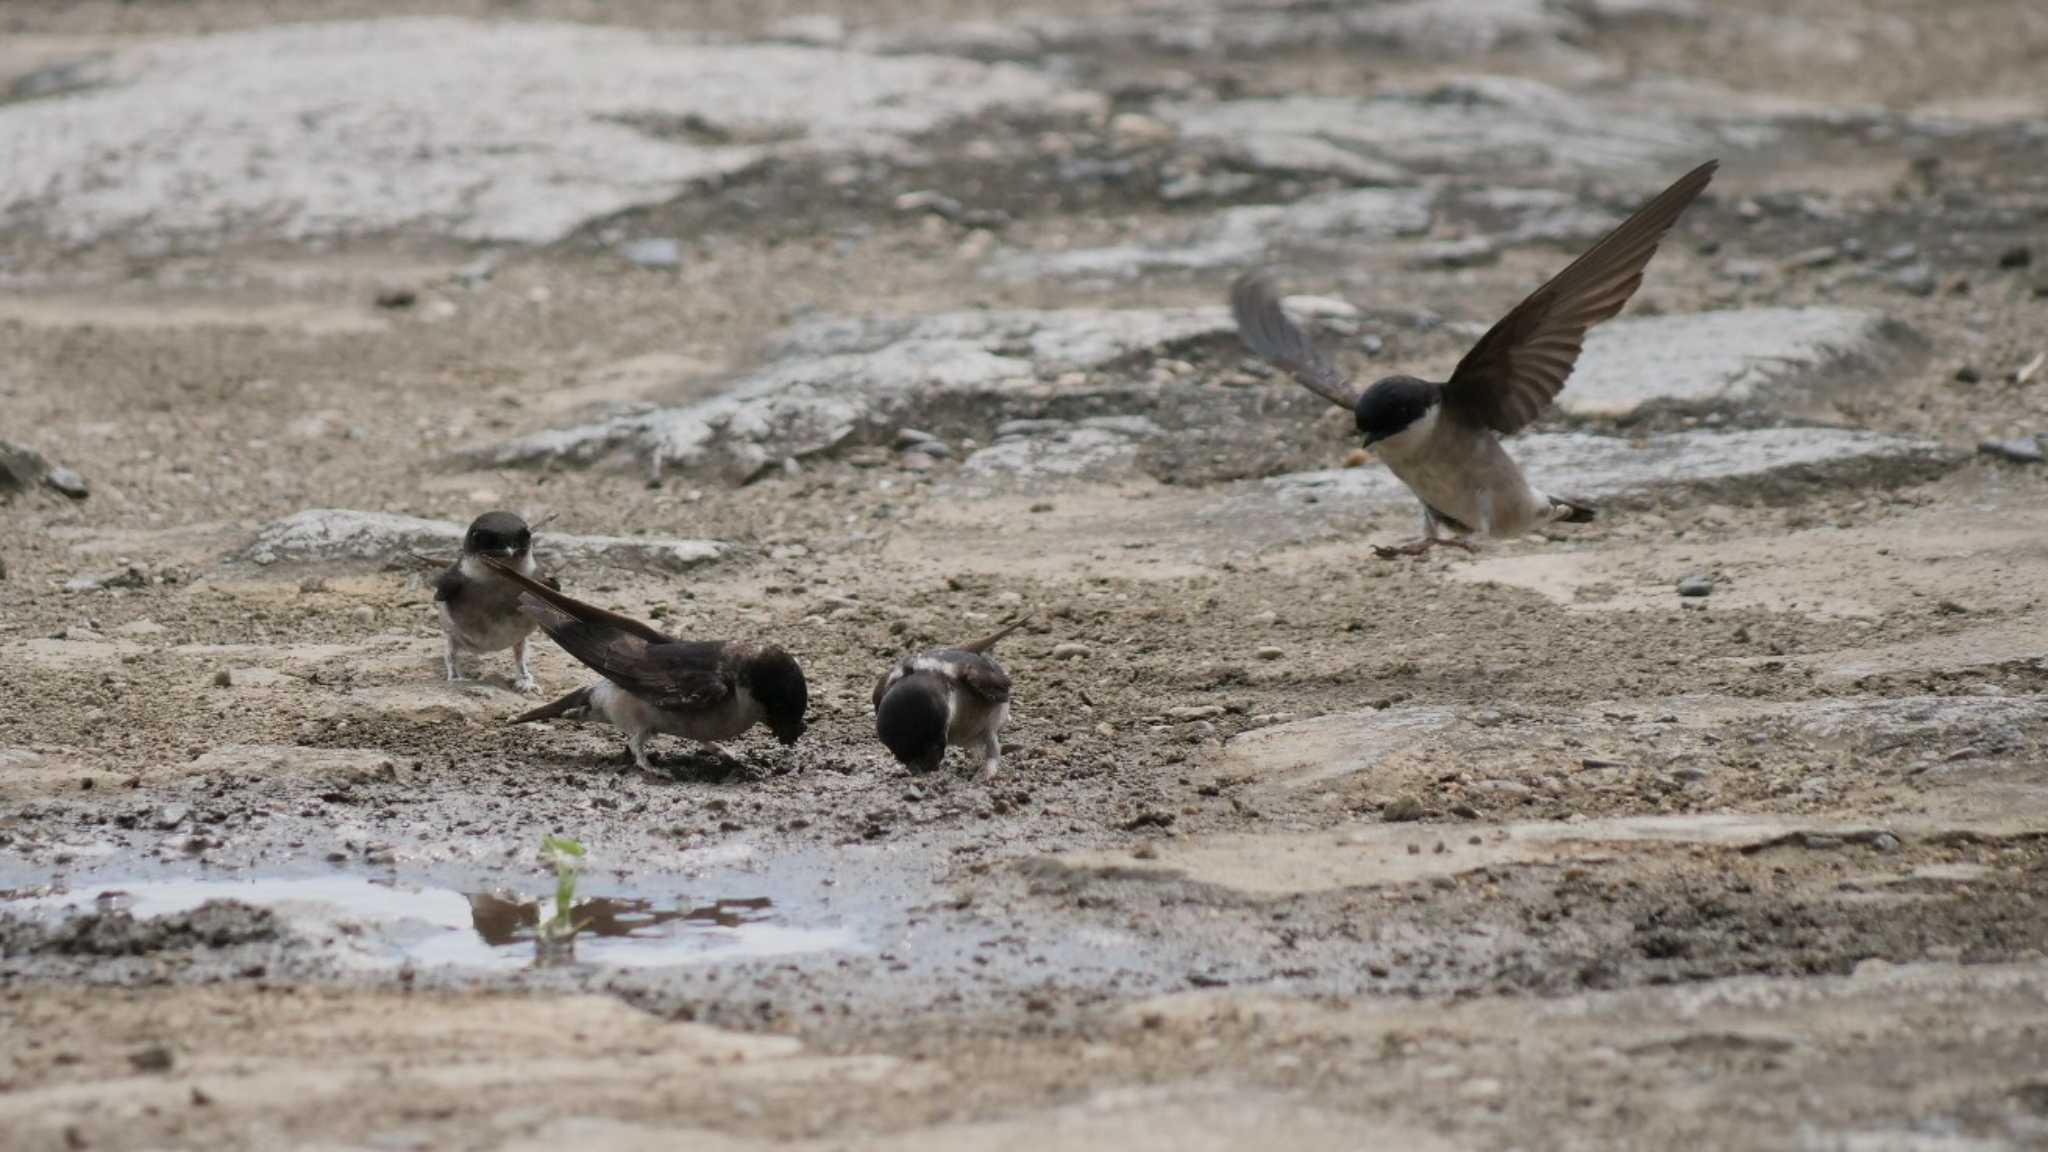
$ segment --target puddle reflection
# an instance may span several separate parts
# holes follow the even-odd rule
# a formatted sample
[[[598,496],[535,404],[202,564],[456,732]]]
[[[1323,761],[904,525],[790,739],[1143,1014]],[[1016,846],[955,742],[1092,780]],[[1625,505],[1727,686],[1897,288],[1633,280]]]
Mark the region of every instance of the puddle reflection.
[[[524,968],[545,950],[538,939],[541,900],[502,890],[468,892],[346,875],[305,878],[240,880],[204,879],[95,884],[60,893],[8,900],[13,908],[59,915],[123,907],[140,919],[184,912],[213,900],[233,900],[273,910],[298,933],[350,958],[380,965],[414,964],[497,969]],[[631,896],[592,896],[574,903],[575,963],[619,967],[647,967],[757,958],[850,949],[856,940],[847,928],[794,926],[782,922],[772,900],[762,897],[667,903]]]

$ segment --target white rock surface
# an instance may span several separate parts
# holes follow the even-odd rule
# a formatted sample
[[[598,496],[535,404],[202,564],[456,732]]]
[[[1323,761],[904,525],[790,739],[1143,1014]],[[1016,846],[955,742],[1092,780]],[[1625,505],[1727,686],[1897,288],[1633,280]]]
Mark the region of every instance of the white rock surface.
[[[670,198],[693,182],[737,172],[769,156],[808,151],[892,153],[910,136],[993,105],[1043,105],[1060,87],[1040,72],[936,57],[882,56],[799,45],[716,44],[622,28],[565,24],[405,19],[354,23],[300,23],[199,37],[142,42],[85,65],[87,88],[54,98],[0,104],[0,226],[35,225],[67,241],[90,241],[124,231],[300,237],[425,228],[468,239],[550,242],[595,217]]]
[[[1893,356],[1898,349],[1882,318],[1871,312],[1828,308],[1776,309],[1772,308],[1621,318],[1595,328],[1589,335],[1581,361],[1556,401],[1563,412],[1588,417],[1622,417],[1654,404],[1697,409],[1742,407],[1766,399],[1774,386],[1787,386],[1832,371],[1850,371]]]
[[[795,326],[772,343],[773,362],[709,400],[548,431],[475,450],[469,459],[482,467],[534,465],[555,461],[589,464],[618,453],[638,457],[657,473],[667,468],[719,467],[741,480],[784,458],[800,458],[833,449],[867,428],[879,439],[935,403],[1006,397],[1043,399],[1100,392],[1105,386],[1084,374],[1118,359],[1182,340],[1232,331],[1231,321],[1222,307],[1154,311],[964,312],[905,318],[826,319]]]
[[[1720,137],[1712,130],[1653,109],[1598,101],[1530,80],[1505,76],[1469,77],[1425,92],[1391,93],[1368,99],[1302,96],[1161,107],[1158,113],[1176,125],[1187,140],[1233,155],[1288,139],[1312,141],[1379,163],[1406,169],[1471,174],[1486,170],[1540,171],[1561,178],[1629,174],[1643,182],[1646,193],[1711,153]]]
[[[1088,418],[1077,422],[1055,421],[1031,422],[1054,425],[1025,434],[999,437],[996,443],[971,455],[963,466],[969,474],[1007,474],[1026,477],[1073,477],[1109,471],[1129,461],[1142,441],[1165,434],[1158,426],[1142,416]]]
[[[1010,252],[991,261],[988,271],[991,276],[1020,280],[1069,275],[1128,280],[1147,270],[1225,268],[1259,262],[1269,250],[1416,235],[1428,230],[1432,217],[1430,190],[1421,188],[1370,188],[1319,194],[1285,205],[1250,205],[1226,209],[1197,224],[1141,243],[1055,252]]]
[[[1892,461],[1930,466],[1945,455],[1941,445],[1860,430],[1821,428],[1782,428],[1724,432],[1698,430],[1630,439],[1576,432],[1533,433],[1511,439],[1510,449],[1538,488],[1589,498],[1678,484],[1767,475],[1781,470]],[[1315,494],[1319,499],[1409,504],[1415,499],[1385,467],[1370,465],[1360,468],[1317,471],[1274,477],[1263,486],[1286,493]]]
[[[244,557],[259,563],[386,560],[409,551],[453,557],[458,552],[465,525],[394,514],[335,509],[306,510],[266,526],[243,552]],[[569,535],[543,531],[536,536],[535,552],[544,565],[558,561],[602,564],[676,572],[686,571],[719,560],[733,551],[730,544],[707,540]]]

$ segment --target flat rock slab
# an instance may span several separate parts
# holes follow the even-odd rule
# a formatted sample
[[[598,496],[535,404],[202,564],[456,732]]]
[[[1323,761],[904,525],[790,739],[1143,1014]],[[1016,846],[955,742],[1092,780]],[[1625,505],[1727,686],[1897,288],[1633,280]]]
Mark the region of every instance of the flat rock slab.
[[[907,138],[992,106],[1044,107],[1061,89],[1049,76],[1011,66],[799,46],[712,43],[630,29],[569,24],[408,19],[353,23],[306,23],[136,44],[79,64],[71,87],[58,95],[0,104],[0,224],[36,227],[71,243],[127,232],[297,238],[422,228],[466,239],[541,243],[558,239],[588,220],[673,197],[691,184],[740,171],[769,157],[823,151],[887,154],[905,149]]]
[[[1836,468],[1850,473],[1861,467],[1890,468],[1911,479],[1923,479],[1953,465],[1954,455],[1937,444],[1858,430],[1826,428],[1783,428],[1725,432],[1699,430],[1630,439],[1579,432],[1536,433],[1513,438],[1508,446],[1537,487],[1592,498],[1683,484],[1721,482],[1796,472],[1808,476]],[[1413,502],[1412,494],[1385,468],[1368,467],[1286,475],[1261,482],[1271,491],[1298,496],[1313,494],[1317,499],[1392,504]]]
[[[1413,236],[1427,231],[1432,221],[1432,191],[1420,188],[1372,188],[1319,194],[1285,205],[1252,205],[1226,209],[1200,222],[1139,243],[1053,252],[1011,252],[998,256],[987,266],[988,275],[1015,280],[1033,280],[1051,276],[1130,279],[1153,270],[1233,268],[1260,262],[1270,251],[1326,246],[1333,242]]]
[[[1453,709],[1436,707],[1402,707],[1383,710],[1338,713],[1267,727],[1242,734],[1228,741],[1217,775],[1252,778],[1258,789],[1300,790],[1367,772],[1391,754],[1423,742],[1447,730],[1457,718]]]
[[[1582,359],[1556,402],[1565,413],[1583,417],[1624,418],[1655,406],[1692,411],[1734,410],[1777,402],[1776,407],[1795,407],[1830,377],[1868,387],[1884,367],[1900,357],[1913,342],[1909,334],[1874,313],[1830,308],[1756,309],[1622,318],[1595,328],[1588,337]]]
[[[741,482],[782,459],[803,459],[857,440],[886,442],[903,423],[929,428],[971,417],[977,432],[990,422],[991,406],[1007,399],[1039,404],[1134,390],[1135,384],[1109,384],[1088,374],[1121,359],[1233,330],[1227,311],[1220,307],[1169,310],[961,312],[923,316],[826,319],[795,326],[771,342],[771,363],[712,399],[543,432],[471,451],[465,459],[478,467],[592,464],[619,456],[639,461],[653,472],[709,467]]]
[[[1283,896],[1342,889],[1403,885],[1495,867],[1551,864],[1608,858],[1642,845],[1701,845],[1724,848],[1753,848],[1809,833],[1839,838],[1860,838],[1891,830],[1903,836],[1932,829],[1908,820],[1867,821],[1720,814],[1630,817],[1572,822],[1543,821],[1496,825],[1373,824],[1349,832],[1236,834],[1154,842],[1151,859],[1137,860],[1127,852],[1079,852],[1057,857],[1067,867],[1174,876],[1261,896]],[[2018,820],[2010,826],[1987,826],[1981,830],[1991,834],[2034,829]],[[1466,841],[1473,833],[1482,838],[1476,846]]]
[[[384,561],[411,551],[455,557],[467,526],[395,514],[335,509],[306,510],[265,527],[240,555],[256,564]],[[537,535],[534,551],[543,564],[565,561],[671,572],[689,571],[731,555],[732,545],[706,540],[569,535],[544,532]]]
[[[1726,146],[1727,139],[1713,128],[1656,111],[1653,105],[1635,107],[1591,99],[1532,80],[1504,76],[1470,77],[1424,91],[1387,93],[1368,99],[1304,96],[1162,107],[1158,114],[1177,126],[1185,140],[1241,162],[1259,163],[1261,156],[1287,157],[1306,149],[1337,149],[1368,161],[1420,172],[1541,174],[1558,179],[1631,173],[1643,180],[1645,192]]]

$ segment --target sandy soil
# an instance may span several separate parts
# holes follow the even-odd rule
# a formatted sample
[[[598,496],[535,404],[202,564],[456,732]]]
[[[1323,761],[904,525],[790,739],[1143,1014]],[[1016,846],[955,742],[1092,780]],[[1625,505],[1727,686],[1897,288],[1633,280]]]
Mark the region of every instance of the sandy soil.
[[[0,432],[89,480],[83,501],[35,487],[0,506],[0,1139],[7,1148],[1238,1148],[1245,1147],[1982,1149],[2048,1145],[2048,468],[1979,453],[1978,443],[2047,431],[2048,212],[2048,22],[2028,3],[1315,5],[441,3],[13,3],[0,18],[0,114],[91,96],[168,38],[255,34],[292,20],[438,16],[817,44],[1023,70],[1017,91],[1058,90],[843,153],[764,136],[737,170],[683,192],[659,185],[543,244],[471,239],[488,217],[288,236],[257,215],[200,235],[140,219],[92,236],[62,234],[63,205],[0,203]],[[1637,312],[1829,307],[1880,316],[1884,349],[1726,404],[1552,419],[1544,429],[1620,440],[1842,426],[1919,444],[1838,464],[1630,479],[1591,526],[1421,562],[1376,562],[1366,544],[1409,534],[1412,508],[1274,479],[1343,464],[1346,429],[1212,332],[1057,373],[1007,393],[916,391],[848,437],[739,482],[714,462],[654,469],[627,450],[529,468],[476,466],[477,447],[715,396],[791,354],[790,326],[822,317],[1217,306],[1235,265],[1013,277],[1004,259],[1171,242],[1234,210],[1390,183],[1435,197],[1425,231],[1277,234],[1268,253],[1298,289],[1346,302],[1324,332],[1355,371],[1436,373],[1579,242],[1520,235],[1472,196],[1493,187],[1555,191],[1573,210],[1613,213],[1659,183],[1705,132],[1727,168],[1653,266]],[[263,526],[311,508],[466,520],[500,506],[567,533],[728,541],[729,556],[682,573],[590,559],[559,566],[568,588],[682,635],[773,637],[801,657],[813,691],[812,733],[792,750],[756,733],[715,756],[664,741],[662,777],[632,773],[614,732],[562,723],[516,730],[507,657],[465,686],[442,683],[428,574],[396,555],[258,558]],[[1396,173],[1218,160],[1173,125],[1217,102],[1433,91],[1474,72],[1540,83],[1586,122],[1553,156],[1509,147],[1436,161],[1390,150]],[[874,741],[868,689],[900,653],[969,637],[1023,607],[1038,620],[1001,650],[1018,686],[1002,777],[909,776]],[[1067,472],[977,465],[1004,419],[1139,415],[1165,431]],[[583,963],[536,970],[523,918],[551,884],[535,849],[551,830],[590,845]],[[928,469],[889,448],[899,423],[937,432],[953,450]],[[727,127],[667,112],[657,136],[735,147]],[[678,267],[639,267],[621,253],[639,237],[678,239]],[[1617,144],[1600,127],[1662,100],[1669,117]],[[535,670],[552,693],[587,676],[545,644]],[[1431,253],[1478,236],[1493,247],[1470,267]],[[874,118],[926,98],[912,70]]]

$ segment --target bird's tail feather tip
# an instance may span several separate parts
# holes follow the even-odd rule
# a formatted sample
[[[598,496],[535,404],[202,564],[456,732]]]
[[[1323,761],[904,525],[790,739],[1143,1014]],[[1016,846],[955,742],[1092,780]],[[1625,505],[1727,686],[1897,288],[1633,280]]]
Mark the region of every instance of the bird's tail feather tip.
[[[515,725],[566,716],[573,717],[582,715],[589,708],[592,688],[585,686],[554,701],[513,717],[506,723]]]

